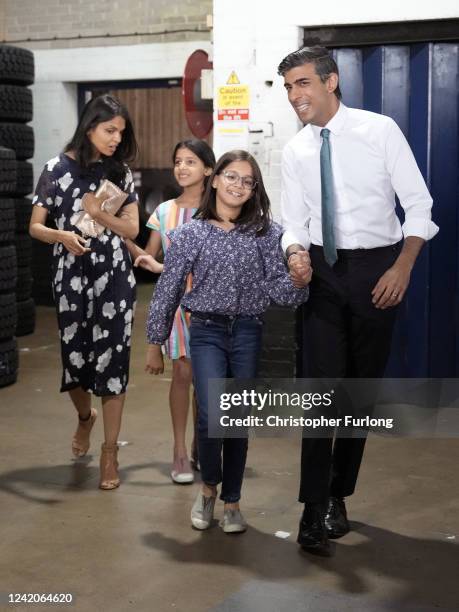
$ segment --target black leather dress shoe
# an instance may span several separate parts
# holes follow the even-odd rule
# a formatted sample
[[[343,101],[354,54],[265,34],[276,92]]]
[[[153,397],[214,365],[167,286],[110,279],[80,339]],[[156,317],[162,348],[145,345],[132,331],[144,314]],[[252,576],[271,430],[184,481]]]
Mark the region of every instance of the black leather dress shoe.
[[[345,499],[331,496],[329,499],[328,505],[324,520],[327,534],[330,539],[339,539],[350,531],[350,526],[347,518],[347,514],[344,500]]]
[[[300,522],[297,540],[303,550],[321,556],[332,556],[332,551],[328,539],[324,519],[324,509],[322,504],[305,504],[305,508]]]

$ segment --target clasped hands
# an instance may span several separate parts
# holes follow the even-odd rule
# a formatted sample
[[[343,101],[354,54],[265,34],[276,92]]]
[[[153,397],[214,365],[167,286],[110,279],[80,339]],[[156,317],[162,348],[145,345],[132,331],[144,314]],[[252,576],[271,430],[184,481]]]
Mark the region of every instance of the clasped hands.
[[[312,271],[309,253],[304,250],[293,253],[288,260],[288,264],[291,280],[296,288],[301,288],[306,286],[310,283],[312,276]]]

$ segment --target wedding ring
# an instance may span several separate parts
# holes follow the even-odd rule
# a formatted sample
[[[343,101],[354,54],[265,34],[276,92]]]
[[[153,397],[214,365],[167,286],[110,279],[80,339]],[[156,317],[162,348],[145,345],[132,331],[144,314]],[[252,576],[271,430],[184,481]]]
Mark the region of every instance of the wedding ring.
[[[397,292],[393,292],[392,295],[392,297],[396,298],[398,295],[398,293]]]

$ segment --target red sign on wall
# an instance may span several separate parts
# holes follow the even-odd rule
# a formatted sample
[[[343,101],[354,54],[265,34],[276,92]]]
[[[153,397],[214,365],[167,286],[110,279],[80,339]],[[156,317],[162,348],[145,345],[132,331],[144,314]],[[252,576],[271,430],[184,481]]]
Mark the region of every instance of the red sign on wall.
[[[249,118],[249,109],[218,109],[218,121],[236,121],[243,120],[247,121]]]

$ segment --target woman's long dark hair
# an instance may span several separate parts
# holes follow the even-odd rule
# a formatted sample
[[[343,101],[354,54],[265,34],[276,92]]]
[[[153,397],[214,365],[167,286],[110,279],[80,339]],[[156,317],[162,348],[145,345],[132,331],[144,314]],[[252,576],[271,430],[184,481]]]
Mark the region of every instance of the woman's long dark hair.
[[[87,171],[94,157],[94,147],[88,137],[88,131],[97,127],[100,123],[109,121],[118,115],[125,120],[125,128],[122,135],[122,139],[112,157],[101,156],[105,167],[107,177],[114,182],[118,182],[124,177],[126,170],[124,164],[134,160],[138,152],[138,148],[131,119],[125,106],[108,94],[104,94],[91,99],[84,107],[74,134],[64,149],[65,152],[72,151],[83,172]]]
[[[270,202],[264,186],[261,171],[254,157],[247,152],[242,150],[234,150],[224,154],[219,158],[212,174],[209,179],[200,207],[195,215],[195,218],[205,220],[214,220],[221,221],[216,211],[216,189],[212,186],[214,177],[220,175],[229,164],[235,161],[245,161],[249,163],[252,169],[253,177],[256,184],[251,196],[243,206],[238,219],[231,220],[237,225],[244,226],[244,229],[254,229],[260,235],[265,234],[269,227],[271,220]]]
[[[175,159],[178,151],[184,148],[188,149],[196,155],[202,162],[206,168],[215,169],[216,161],[214,153],[211,147],[205,141],[198,139],[189,139],[178,142],[174,148],[172,156],[172,161],[175,165]],[[204,188],[206,188],[209,180],[209,176],[205,176],[204,181]]]

